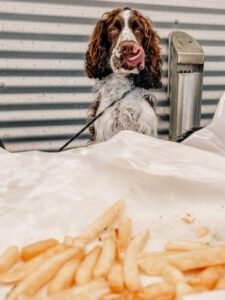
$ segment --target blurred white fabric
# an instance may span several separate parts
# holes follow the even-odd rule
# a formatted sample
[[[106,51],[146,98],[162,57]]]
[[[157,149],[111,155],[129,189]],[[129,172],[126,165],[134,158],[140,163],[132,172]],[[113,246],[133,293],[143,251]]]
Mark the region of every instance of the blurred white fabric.
[[[193,134],[183,142],[183,144],[198,148],[204,150],[216,153],[225,156],[225,93],[224,93],[220,100],[212,122],[206,127],[198,131]]]
[[[184,300],[224,300],[225,298],[225,291],[221,291],[223,290],[219,291],[212,291],[200,293],[193,295],[191,295],[184,297]]]
[[[22,153],[9,153],[3,150],[0,156],[0,251],[13,244],[20,246],[36,240],[48,238],[57,238],[62,239],[66,235],[76,235],[108,207],[121,198],[125,199],[125,214],[133,220],[135,233],[147,227],[151,232],[150,241],[146,248],[150,250],[161,250],[167,240],[181,239],[199,241],[195,234],[197,227],[206,226],[210,228],[211,234],[199,240],[217,245],[225,242],[225,158],[219,155],[177,143],[157,139],[129,131],[123,131],[107,142],[76,150],[71,150],[60,153],[47,153],[35,151]],[[186,215],[194,221],[190,225],[183,221]],[[0,288],[0,300],[8,290]],[[207,300],[216,299],[209,296]]]

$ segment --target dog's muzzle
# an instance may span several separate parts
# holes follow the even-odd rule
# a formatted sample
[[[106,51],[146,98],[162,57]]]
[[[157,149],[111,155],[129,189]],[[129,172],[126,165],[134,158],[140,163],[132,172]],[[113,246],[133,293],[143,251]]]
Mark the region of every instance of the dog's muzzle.
[[[145,56],[144,49],[134,41],[124,41],[119,44],[118,49],[114,49],[112,56],[112,60],[113,68],[119,73],[138,73],[140,70],[144,68]]]

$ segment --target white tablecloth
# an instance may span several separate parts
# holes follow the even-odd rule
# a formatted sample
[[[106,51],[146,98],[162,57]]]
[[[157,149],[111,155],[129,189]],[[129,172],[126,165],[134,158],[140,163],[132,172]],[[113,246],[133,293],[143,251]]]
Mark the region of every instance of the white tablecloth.
[[[225,157],[183,145],[153,138],[132,132],[122,132],[108,142],[91,146],[79,151],[72,150],[57,154],[53,153],[33,152],[11,154],[2,150],[0,154],[0,251],[10,245],[15,244],[20,246],[33,241],[50,237],[63,238],[65,234],[76,235],[91,221],[115,201],[121,198],[125,199],[126,207],[125,214],[131,217],[134,223],[134,233],[148,226],[151,232],[151,237],[148,249],[161,249],[166,241],[173,239],[187,239],[196,240],[195,229],[201,226],[209,226],[213,233],[202,240],[216,244],[225,243]],[[191,224],[186,224],[182,219],[186,214],[190,214],[195,221]],[[0,298],[6,292],[0,289]]]

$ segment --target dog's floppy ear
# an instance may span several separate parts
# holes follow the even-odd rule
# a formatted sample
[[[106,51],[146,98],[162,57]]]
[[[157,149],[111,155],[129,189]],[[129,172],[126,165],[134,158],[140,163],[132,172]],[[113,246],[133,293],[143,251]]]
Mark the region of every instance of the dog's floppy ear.
[[[162,61],[160,53],[160,49],[159,42],[160,44],[160,39],[156,31],[152,27],[151,22],[142,16],[139,12],[135,11],[139,19],[143,26],[144,30],[144,35],[143,46],[145,53],[145,69],[141,70],[139,74],[135,75],[134,80],[135,86],[144,87],[142,88],[149,89],[151,88],[156,89],[162,87],[161,77],[162,73]]]
[[[106,16],[103,16],[97,23],[94,30],[89,43],[87,53],[86,52],[85,68],[86,74],[91,78],[96,78],[100,79],[108,75],[111,71],[110,72],[109,61],[109,50],[110,46],[108,40],[106,20]]]
[[[160,40],[158,35],[157,32],[152,29],[151,25],[147,21],[148,25],[147,34],[144,43],[144,48],[146,55],[146,65],[147,73],[149,77],[149,84],[151,88],[161,88],[162,86],[161,78],[162,72],[162,60],[160,54],[160,50],[161,50],[159,46]]]

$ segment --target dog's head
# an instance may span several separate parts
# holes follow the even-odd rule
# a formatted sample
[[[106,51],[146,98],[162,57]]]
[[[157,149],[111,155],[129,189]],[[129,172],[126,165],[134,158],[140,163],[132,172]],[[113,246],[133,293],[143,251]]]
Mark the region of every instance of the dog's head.
[[[85,67],[87,75],[91,78],[96,78],[100,79],[112,73],[122,74],[133,78],[135,86],[147,88],[161,88],[161,80],[162,60],[160,56],[159,38],[157,34],[153,29],[150,21],[144,17],[140,12],[126,8],[118,8],[104,14],[102,18],[97,23],[90,41],[86,55]]]

